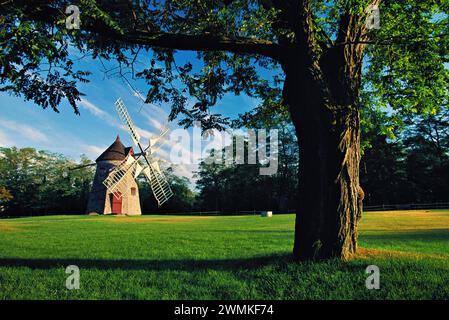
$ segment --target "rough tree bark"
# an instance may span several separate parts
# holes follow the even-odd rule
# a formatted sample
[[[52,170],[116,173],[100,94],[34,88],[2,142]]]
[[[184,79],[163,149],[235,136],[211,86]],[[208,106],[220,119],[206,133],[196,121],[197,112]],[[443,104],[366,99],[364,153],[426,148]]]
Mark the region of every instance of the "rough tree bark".
[[[357,105],[335,106],[333,110],[329,110],[330,106],[323,102],[320,95],[314,95],[312,91],[303,101],[290,105],[297,133],[300,153],[299,190],[300,198],[298,202],[296,221],[294,255],[299,260],[330,258],[339,258],[346,259],[356,252],[357,245],[357,225],[362,213],[362,193],[359,184],[360,142],[360,129],[359,110]]]
[[[289,106],[293,122],[295,126],[300,150],[299,195],[297,210],[295,233],[294,257],[298,260],[333,258],[347,259],[357,251],[357,228],[362,212],[363,191],[359,184],[360,142],[360,121],[359,92],[361,84],[361,71],[364,46],[363,41],[367,31],[362,19],[353,15],[348,12],[342,15],[337,38],[333,46],[323,52],[317,44],[308,2],[304,1],[298,8],[301,19],[297,31],[298,43],[304,43],[291,51],[282,64],[287,77],[284,86],[284,99]]]

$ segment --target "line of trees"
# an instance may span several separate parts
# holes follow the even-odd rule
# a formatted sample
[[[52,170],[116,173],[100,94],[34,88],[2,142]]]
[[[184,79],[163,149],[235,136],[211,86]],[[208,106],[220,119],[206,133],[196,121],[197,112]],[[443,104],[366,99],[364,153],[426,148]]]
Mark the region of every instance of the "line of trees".
[[[365,114],[362,138],[361,183],[365,194],[364,205],[371,205],[449,201],[449,110],[443,109],[434,114],[397,117],[373,109]],[[252,122],[246,122],[243,115],[238,126],[270,126],[279,130],[278,169],[275,175],[259,175],[260,165],[202,161],[195,175],[197,180],[196,191],[192,190],[191,183],[187,178],[177,176],[170,167],[166,172],[175,196],[159,209],[147,182],[139,181],[142,209],[143,213],[176,213],[198,211],[220,211],[224,213],[269,209],[277,211],[296,210],[299,154],[298,146],[292,125],[286,119],[280,120],[277,115],[274,120],[264,113],[263,117],[252,116]],[[2,215],[84,214],[95,168],[90,166],[73,170],[69,169],[90,162],[85,156],[77,163],[59,154],[27,148],[0,148],[0,211]],[[212,150],[208,160],[217,157]],[[248,144],[245,142],[245,150],[248,155]]]
[[[445,108],[437,108],[430,114],[406,114],[394,113],[381,108],[372,101],[365,101],[366,105],[365,111],[362,115],[362,151],[360,179],[364,194],[364,205],[370,205],[445,202],[449,202],[449,110]],[[286,114],[270,112],[270,109],[262,105],[250,114],[243,114],[235,125],[250,127],[271,127],[280,128],[279,169],[278,173],[272,176],[260,176],[258,165],[238,165],[226,166],[222,164],[211,164],[201,163],[198,174],[198,186],[197,206],[203,210],[212,210],[231,212],[272,209],[281,211],[296,208],[298,174],[298,159],[301,164],[294,132]]]
[[[143,180],[138,181],[141,204],[141,209],[143,214],[148,213],[174,213],[191,212],[196,210],[196,193],[191,188],[191,184],[188,178],[174,174],[172,168],[168,168],[165,173],[170,184],[173,194],[169,201],[165,203],[162,207],[158,207],[157,201],[155,199],[151,190],[150,186],[147,181]]]
[[[54,214],[82,214],[86,213],[86,207],[95,171],[95,166],[82,166],[92,162],[83,155],[78,163],[62,155],[32,148],[0,148],[0,216],[24,216]],[[142,211],[154,213],[161,212],[174,212],[191,211],[195,202],[195,195],[189,186],[189,180],[184,177],[177,177],[170,168],[166,173],[170,181],[174,196],[163,208],[158,208],[148,183],[139,181]]]
[[[298,148],[292,124],[284,123],[278,127],[279,148],[277,153],[278,163],[277,173],[270,175],[260,175],[261,164],[241,164],[226,164],[222,161],[214,162],[216,158],[214,154],[215,150],[211,151],[208,161],[202,161],[196,174],[198,191],[197,204],[200,210],[204,211],[208,210],[232,213],[243,211],[262,210],[270,209],[280,211],[291,210],[296,207],[298,176]],[[248,150],[248,143],[245,142],[245,151],[247,155],[251,153],[255,154],[255,150]]]
[[[385,115],[371,117],[371,125],[365,129],[364,139],[367,145],[361,163],[361,184],[365,191],[364,205],[419,203],[449,201],[449,111],[444,108],[440,112],[430,115],[421,115],[409,116],[402,119],[401,130],[397,129],[387,134],[379,134],[379,127],[385,124],[388,120]]]
[[[78,164],[62,155],[44,151],[38,151],[32,148],[13,148],[0,148],[0,194],[0,206],[1,214],[18,216],[27,215],[37,215],[57,213],[83,213],[85,208],[94,172],[92,167],[87,167],[76,170],[68,170]],[[86,164],[90,162],[87,158],[82,157],[81,164]]]
[[[433,115],[408,115],[399,119],[385,112],[371,110],[369,115],[365,115],[362,137],[363,155],[361,161],[361,185],[364,191],[364,205],[370,205],[445,202],[449,202],[449,110],[442,109]],[[296,208],[297,189],[298,151],[295,137],[291,130],[283,130],[280,135],[279,172],[272,176],[259,176],[259,165],[230,165],[201,163],[197,174],[198,180],[197,185],[198,189],[197,206],[202,210],[213,210],[227,212],[232,212],[268,209],[282,211]],[[289,128],[285,123],[281,128]]]

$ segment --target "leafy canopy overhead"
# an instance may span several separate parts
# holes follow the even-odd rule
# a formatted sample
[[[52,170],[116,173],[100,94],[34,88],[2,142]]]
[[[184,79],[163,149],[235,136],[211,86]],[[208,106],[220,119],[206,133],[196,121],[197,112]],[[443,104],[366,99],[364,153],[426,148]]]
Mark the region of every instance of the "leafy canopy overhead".
[[[282,98],[284,75],[282,68],[293,48],[314,44],[313,60],[327,59],[327,53],[336,48],[351,44],[342,42],[338,32],[349,16],[365,16],[367,6],[380,1],[356,0],[321,1],[315,0],[235,0],[95,1],[91,0],[69,1],[6,1],[0,4],[1,17],[0,40],[0,90],[15,93],[45,108],[49,106],[57,111],[62,99],[67,99],[77,114],[76,102],[82,94],[77,88],[78,83],[88,81],[89,71],[74,70],[71,48],[96,59],[117,61],[121,77],[130,72],[133,76],[145,79],[148,84],[147,103],[169,102],[172,106],[171,119],[180,116],[182,124],[187,126],[199,119],[205,128],[221,127],[230,121],[209,109],[227,93],[239,94],[243,93],[260,99],[263,103],[253,112],[268,115],[278,112],[287,114]],[[413,112],[436,113],[436,109],[448,105],[448,72],[447,68],[449,32],[448,18],[449,0],[397,0],[380,2],[381,22],[380,29],[371,30],[367,38],[355,39],[368,44],[364,60],[364,102],[371,108],[387,107],[393,115]],[[66,15],[64,11],[69,4],[79,6],[81,13],[81,30],[67,30],[65,24]],[[312,30],[313,39],[306,43],[299,38],[302,16],[297,14],[300,6],[311,9],[311,20],[306,23]],[[178,50],[192,50],[197,52],[197,61],[179,65],[176,60]],[[142,54],[151,56],[150,64],[139,70],[135,68],[136,57]],[[195,104],[188,105],[188,97],[194,97]]]

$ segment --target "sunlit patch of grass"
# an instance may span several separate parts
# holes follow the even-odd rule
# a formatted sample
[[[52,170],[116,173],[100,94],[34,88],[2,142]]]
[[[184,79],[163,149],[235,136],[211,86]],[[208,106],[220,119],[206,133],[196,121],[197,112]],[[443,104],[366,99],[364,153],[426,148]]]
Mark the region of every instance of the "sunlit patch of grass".
[[[16,226],[10,225],[0,225],[0,232],[6,232],[17,231],[20,229]]]
[[[415,232],[421,230],[449,229],[449,215],[447,210],[405,210],[403,211],[393,211],[371,212],[365,213],[361,222],[361,228],[364,233],[375,232],[405,232],[410,231]]]
[[[424,253],[412,252],[407,252],[395,250],[370,249],[364,248],[359,248],[356,255],[351,259],[392,259],[399,258],[422,259],[447,259],[446,255]]]
[[[393,250],[417,253],[425,253],[449,256],[449,212],[444,210],[418,210],[416,211],[399,211],[373,212],[365,213],[360,226],[360,242],[361,246],[374,249],[380,249]]]

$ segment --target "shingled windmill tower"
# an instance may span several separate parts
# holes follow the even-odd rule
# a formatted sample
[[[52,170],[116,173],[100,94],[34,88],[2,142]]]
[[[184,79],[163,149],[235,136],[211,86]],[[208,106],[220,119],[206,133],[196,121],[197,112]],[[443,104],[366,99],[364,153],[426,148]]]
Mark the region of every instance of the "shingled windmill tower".
[[[127,175],[123,184],[130,189],[124,192],[124,190],[111,192],[105,186],[104,182],[108,177],[110,172],[119,165],[126,159],[130,157],[134,158],[133,147],[125,147],[121,141],[118,135],[116,139],[96,160],[96,171],[87,207],[87,213],[112,214],[141,215],[139,192],[137,183],[133,175]]]

